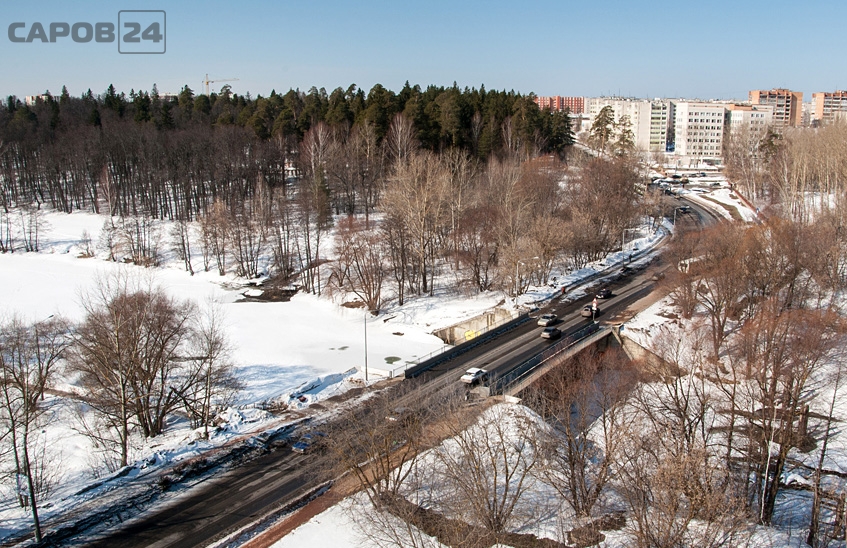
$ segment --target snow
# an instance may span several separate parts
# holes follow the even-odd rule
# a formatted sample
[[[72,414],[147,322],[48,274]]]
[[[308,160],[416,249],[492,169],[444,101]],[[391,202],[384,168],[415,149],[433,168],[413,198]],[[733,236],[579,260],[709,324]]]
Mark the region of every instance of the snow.
[[[736,209],[742,220],[748,222],[758,222],[758,213],[748,207],[746,203],[729,187],[727,181],[722,176],[698,179],[697,182],[718,182],[721,186],[704,188],[697,187],[679,190],[677,194],[719,213],[728,220],[733,220],[732,216],[727,208]],[[715,201],[724,206],[725,207],[715,207]]]
[[[50,227],[42,233],[39,253],[0,253],[0,318],[17,314],[32,322],[59,314],[75,322],[83,319],[82,294],[95,288],[98,281],[120,270],[146,278],[176,298],[191,300],[201,306],[208,301],[220,303],[225,319],[225,331],[232,344],[236,375],[246,387],[236,395],[235,407],[222,417],[227,423],[207,441],[197,442],[198,436],[186,423],[171,423],[165,434],[133,448],[132,457],[146,463],[145,474],[153,467],[190,457],[239,435],[267,426],[273,416],[257,409],[274,400],[298,410],[364,383],[363,374],[366,323],[369,366],[403,365],[444,346],[442,341],[415,323],[415,314],[408,312],[389,321],[339,306],[327,299],[308,294],[297,294],[288,302],[240,302],[245,289],[234,276],[221,277],[215,272],[199,272],[193,276],[183,270],[181,262],[166,254],[162,268],[149,269],[104,260],[103,254],[85,259],[81,236],[85,230],[95,246],[105,217],[84,213],[65,214],[49,213],[44,216]],[[91,483],[94,460],[89,440],[75,431],[74,408],[65,399],[52,397],[48,402],[54,415],[38,441],[51,449],[62,463],[63,475],[54,493],[52,509],[44,511],[44,516],[73,504],[64,498]],[[15,507],[0,507],[0,534],[28,525],[28,516]],[[73,379],[65,379],[58,388],[65,391],[77,390]],[[247,289],[255,297],[260,289]],[[433,308],[441,301],[433,299]]]

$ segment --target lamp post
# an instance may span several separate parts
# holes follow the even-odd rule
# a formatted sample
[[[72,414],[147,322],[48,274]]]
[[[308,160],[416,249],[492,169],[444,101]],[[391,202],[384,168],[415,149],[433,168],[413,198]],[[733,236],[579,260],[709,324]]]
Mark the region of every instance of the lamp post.
[[[638,228],[627,228],[623,230],[622,239],[622,251],[626,250],[625,249],[625,237],[627,232],[630,231],[636,231],[641,230]]]
[[[515,304],[517,307],[517,299],[519,295],[519,267],[521,264],[526,265],[526,263],[522,260],[518,260],[516,264],[515,287]],[[538,260],[539,258],[538,256],[531,258],[534,260]]]
[[[515,305],[517,305],[517,301],[519,294],[519,267],[521,264],[525,264],[523,261],[519,260],[516,263],[515,286]]]
[[[368,358],[367,335],[367,318],[369,311],[365,306],[364,319],[363,323],[364,327],[364,375],[365,385],[368,381]]]

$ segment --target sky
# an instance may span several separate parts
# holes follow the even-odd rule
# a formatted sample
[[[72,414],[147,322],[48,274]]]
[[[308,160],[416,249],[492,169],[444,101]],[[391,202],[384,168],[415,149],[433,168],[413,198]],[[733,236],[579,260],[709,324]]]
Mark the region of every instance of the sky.
[[[204,78],[239,80],[211,83],[214,92],[227,82],[237,94],[267,95],[273,90],[324,88],[328,91],[353,84],[367,91],[377,82],[397,92],[405,83],[497,89],[551,95],[745,99],[749,90],[782,87],[804,92],[804,100],[811,100],[811,93],[847,88],[846,33],[847,3],[830,0],[750,2],[746,0],[698,2],[620,0],[570,2],[549,0],[531,2],[432,0],[426,2],[321,0],[236,2],[218,0],[173,2],[143,0],[6,2],[0,20],[0,96],[59,92],[64,84],[75,97],[90,89],[97,95],[113,83],[119,91],[150,90],[155,82],[160,92],[178,92],[185,84],[199,94]],[[143,41],[134,46],[121,39],[132,27],[118,29],[114,41],[78,43],[67,37],[57,37],[54,43],[10,41],[10,23],[25,23],[25,27],[11,29],[14,35],[25,39],[39,22],[49,34],[50,23],[111,23],[117,27],[120,10],[163,10],[165,14],[122,13],[120,26],[137,20],[144,31],[152,20],[164,17],[164,42]],[[119,45],[165,50],[163,54],[119,54]]]

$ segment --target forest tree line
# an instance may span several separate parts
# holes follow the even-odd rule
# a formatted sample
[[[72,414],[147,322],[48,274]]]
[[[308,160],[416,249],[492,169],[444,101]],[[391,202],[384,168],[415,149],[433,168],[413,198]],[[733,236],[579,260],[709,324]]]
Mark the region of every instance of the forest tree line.
[[[310,132],[323,124],[342,144],[364,138],[376,165],[385,163],[391,140],[399,137],[390,130],[398,114],[412,127],[417,145],[434,153],[456,148],[479,160],[516,153],[525,157],[547,152],[562,155],[573,140],[566,113],[539,110],[531,95],[478,89],[408,86],[396,93],[376,84],[367,94],[355,86],[327,93],[324,89],[291,90],[283,95],[273,92],[267,97],[234,94],[226,85],[219,94],[197,95],[186,85],[176,97],[159,95],[158,90],[118,93],[112,85],[100,96],[89,91],[79,98],[71,97],[65,88],[57,98],[48,94],[29,106],[10,96],[0,110],[0,168],[3,179],[3,206],[37,203],[62,211],[86,209],[121,215],[140,214],[169,219],[193,219],[202,214],[220,197],[228,204],[252,196],[260,183],[275,189],[286,182],[285,168],[301,169],[300,149]],[[349,204],[350,198],[327,181],[325,190],[334,209],[368,207],[367,203]]]
[[[564,157],[573,139],[565,113],[539,110],[531,96],[473,89],[405,87],[398,95],[376,85],[366,97],[362,90],[293,92],[253,100],[230,92],[197,97],[186,87],[177,98],[161,98],[156,91],[118,95],[111,86],[102,96],[45,98],[30,108],[10,98],[0,116],[6,131],[0,156],[5,201],[0,213],[0,251],[12,251],[23,242],[25,250],[37,250],[43,206],[67,212],[82,208],[107,215],[97,246],[113,259],[155,266],[165,246],[176,251],[190,273],[201,267],[192,255],[202,255],[202,269],[251,277],[273,272],[318,294],[327,287],[355,293],[370,310],[379,310],[385,302],[384,288],[402,304],[407,294],[433,293],[436,275],[453,272],[455,285],[477,291],[510,287],[519,292],[530,283],[547,283],[554,266],[580,267],[620,245],[620,233],[645,212],[635,184],[641,179],[636,162],[625,155],[608,159],[571,158],[571,165],[580,165],[566,181]],[[338,219],[337,261],[326,267],[320,246]],[[172,221],[167,234],[162,234],[162,220]],[[95,245],[83,237],[90,254]]]

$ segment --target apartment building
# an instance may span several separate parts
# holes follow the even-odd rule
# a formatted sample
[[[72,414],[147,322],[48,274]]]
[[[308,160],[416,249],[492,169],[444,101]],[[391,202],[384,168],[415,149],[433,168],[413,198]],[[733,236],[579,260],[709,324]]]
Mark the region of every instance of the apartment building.
[[[548,97],[536,97],[535,101],[541,109],[548,108],[553,111],[560,111],[568,109],[571,114],[580,114],[584,112],[584,97],[550,96]]]
[[[759,105],[731,104],[727,106],[726,123],[728,132],[733,133],[737,133],[746,130],[752,134],[759,136],[764,134],[768,127],[773,126],[774,107],[771,105]]]
[[[613,109],[615,123],[619,124],[626,117],[634,137],[635,145],[638,150],[650,152],[665,152],[672,139],[673,104],[667,100],[649,100],[609,97],[585,98],[585,104],[588,120],[585,129],[589,129],[600,110],[607,106]]]
[[[45,102],[52,97],[47,94],[42,94],[38,95],[25,96],[25,106],[33,106],[39,101],[43,101]]]
[[[776,88],[768,91],[762,90],[754,90],[749,92],[749,100],[752,105],[770,105],[774,107],[773,120],[774,125],[780,127],[788,127],[786,126],[798,127],[802,126],[802,113],[803,96],[802,92],[796,92],[781,88]]]
[[[716,164],[722,161],[727,108],[725,104],[715,103],[680,101],[675,103],[674,129],[675,145],[674,155],[681,166],[695,166],[702,163],[709,164]]]
[[[812,119],[823,124],[829,124],[837,120],[847,120],[847,91],[836,91],[834,92],[823,92],[813,93],[813,112]]]
[[[655,100],[651,102],[649,149],[649,152],[669,152],[672,148],[674,141],[674,126],[675,104],[667,100]]]

